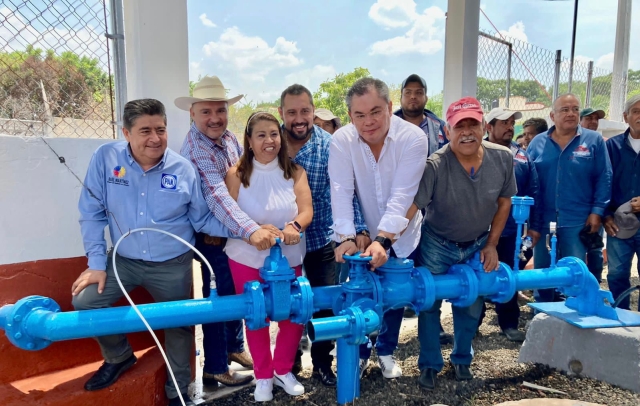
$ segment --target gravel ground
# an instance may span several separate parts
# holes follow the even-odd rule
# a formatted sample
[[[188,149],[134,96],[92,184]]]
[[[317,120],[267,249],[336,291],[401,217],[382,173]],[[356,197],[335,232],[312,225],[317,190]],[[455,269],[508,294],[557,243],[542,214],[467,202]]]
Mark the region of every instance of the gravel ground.
[[[392,380],[384,379],[375,361],[361,382],[361,396],[353,405],[376,405],[381,406],[404,405],[425,405],[442,404],[451,406],[458,405],[493,405],[507,401],[548,397],[578,400],[615,406],[630,405],[636,406],[640,404],[640,395],[593,379],[572,377],[542,365],[519,364],[517,361],[520,345],[509,341],[500,335],[496,316],[491,304],[479,335],[474,341],[475,357],[472,366],[475,379],[468,382],[455,382],[453,369],[448,364],[439,375],[437,389],[432,392],[421,389],[416,382],[420,372],[417,368],[417,357],[419,345],[415,328],[404,330],[396,356],[403,371],[403,377]],[[282,405],[327,405],[336,404],[335,389],[325,388],[311,376],[311,369],[306,369],[298,377],[307,390],[304,396],[291,397],[279,388],[274,390],[274,400],[269,404]],[[248,405],[257,403],[253,400],[253,388],[246,388],[227,398],[215,400],[214,405]],[[542,392],[522,387],[524,381],[566,392],[567,396]],[[520,329],[533,317],[532,310],[527,306],[521,306]],[[442,326],[449,332],[453,331],[452,318],[445,318]],[[451,345],[443,346],[443,355],[446,363],[452,349]],[[637,308],[638,294],[634,293],[632,297],[632,308]],[[632,278],[632,284],[639,284],[638,278]]]

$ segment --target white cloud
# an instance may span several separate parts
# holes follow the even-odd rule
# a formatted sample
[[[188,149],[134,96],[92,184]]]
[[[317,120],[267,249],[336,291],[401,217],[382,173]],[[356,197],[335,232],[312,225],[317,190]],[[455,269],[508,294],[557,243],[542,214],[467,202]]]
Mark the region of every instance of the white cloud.
[[[386,69],[382,68],[380,71],[382,75],[387,76],[389,75],[388,71]]]
[[[106,70],[108,59],[106,48],[106,39],[103,34],[98,32],[91,25],[81,28],[75,26],[70,29],[63,25],[49,27],[41,32],[25,21],[18,12],[14,12],[3,6],[0,10],[0,38],[10,39],[1,51],[10,52],[25,49],[27,45],[46,50],[53,49],[58,55],[64,51],[71,51],[81,56],[99,59],[103,68]]]
[[[308,88],[313,93],[318,86],[318,85],[323,82],[336,76],[336,69],[331,65],[315,65],[313,68],[300,70],[289,74],[285,76],[285,82],[290,85],[296,83],[300,84]]]
[[[445,12],[435,5],[424,10],[422,14],[414,16],[411,28],[404,35],[373,43],[370,48],[369,55],[381,55],[394,56],[409,53],[432,54],[442,49],[443,45],[441,39],[444,33]]]
[[[599,57],[595,63],[595,66],[599,68],[605,69],[611,71],[613,70],[614,53],[613,52],[605,54]]]
[[[199,18],[200,20],[204,26],[213,28],[216,27],[216,24],[214,23],[208,18],[207,17],[206,13],[204,13],[199,16]]]
[[[374,22],[386,29],[396,28],[409,26],[417,17],[416,8],[416,3],[412,0],[379,0],[371,6],[368,15]]]
[[[287,67],[295,67],[303,64],[303,60],[296,55],[301,51],[297,48],[296,42],[289,41],[282,37],[277,38],[274,45],[270,46],[265,40],[258,36],[247,36],[234,26],[223,31],[218,41],[211,41],[203,46],[203,53],[208,57],[225,65],[232,67],[235,73],[241,76],[246,80],[264,82],[265,76],[275,69]]]
[[[528,38],[525,32],[525,27],[523,21],[519,21],[509,27],[508,30],[502,30],[499,32],[503,35],[525,42],[528,42]]]

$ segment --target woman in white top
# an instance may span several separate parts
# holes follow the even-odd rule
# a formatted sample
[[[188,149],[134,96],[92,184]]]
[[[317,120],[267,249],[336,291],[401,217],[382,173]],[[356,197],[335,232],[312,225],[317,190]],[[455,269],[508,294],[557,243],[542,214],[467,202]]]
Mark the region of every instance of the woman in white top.
[[[230,168],[225,179],[229,192],[243,211],[259,224],[272,224],[283,227],[282,236],[284,241],[283,252],[298,277],[302,275],[302,264],[306,251],[305,240],[299,236],[311,222],[313,214],[311,194],[306,174],[303,168],[293,163],[287,155],[287,144],[278,121],[273,115],[263,112],[253,114],[248,120],[244,136],[244,153],[235,167]],[[271,354],[269,327],[252,331],[246,329],[246,336],[254,363],[254,373],[257,380],[254,396],[256,401],[268,401],[272,399],[273,384],[280,386],[289,394],[296,396],[304,393],[304,388],[291,372],[295,356],[304,326],[287,321],[280,321],[273,358]],[[263,266],[268,250],[260,251],[243,240],[228,240],[225,250],[228,257],[236,292],[242,292],[247,281],[261,280],[258,269]]]

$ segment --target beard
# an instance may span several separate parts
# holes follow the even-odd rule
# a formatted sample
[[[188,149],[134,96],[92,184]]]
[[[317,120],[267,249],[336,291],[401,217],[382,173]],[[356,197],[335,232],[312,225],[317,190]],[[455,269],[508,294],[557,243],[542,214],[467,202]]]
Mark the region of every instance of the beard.
[[[289,136],[296,140],[301,141],[305,140],[310,134],[313,129],[313,125],[306,124],[308,130],[301,135],[296,134],[296,133],[293,129],[294,124],[291,124],[290,128],[284,127]]]
[[[404,116],[415,117],[420,116],[424,114],[424,110],[426,105],[421,105],[423,106],[419,106],[416,108],[402,107],[402,112]]]

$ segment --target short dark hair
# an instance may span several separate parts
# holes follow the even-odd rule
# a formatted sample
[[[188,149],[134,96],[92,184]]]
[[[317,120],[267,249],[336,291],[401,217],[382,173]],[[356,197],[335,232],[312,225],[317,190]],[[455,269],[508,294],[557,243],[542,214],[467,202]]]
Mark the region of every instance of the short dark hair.
[[[145,115],[149,115],[151,116],[158,115],[162,116],[166,125],[167,121],[165,107],[161,102],[155,99],[140,99],[127,102],[124,107],[123,118],[123,127],[130,131],[138,118]]]
[[[548,131],[548,125],[545,119],[543,118],[530,118],[523,123],[523,128],[529,127],[530,126],[534,126],[536,130],[536,134],[539,134]]]
[[[354,83],[348,91],[345,100],[349,111],[351,111],[351,101],[354,96],[362,96],[369,93],[372,88],[376,90],[378,94],[386,103],[390,103],[390,98],[388,86],[381,80],[370,77],[366,77],[358,80]]]
[[[303,94],[307,94],[311,103],[312,107],[314,106],[313,97],[311,93],[307,88],[302,85],[298,84],[293,84],[285,89],[281,94],[280,103],[280,107],[284,107],[284,100],[286,95],[297,96]]]
[[[516,141],[521,139],[525,136],[522,134],[521,134],[516,137]]]

